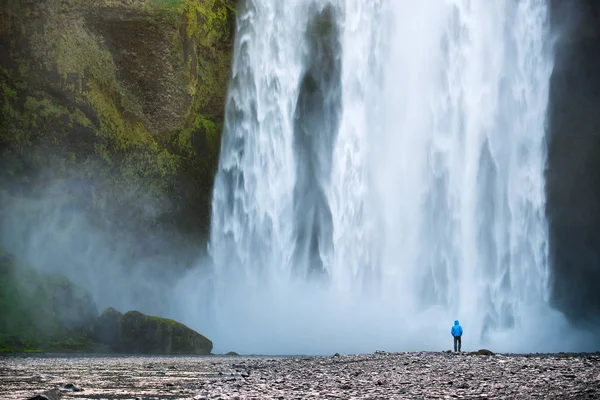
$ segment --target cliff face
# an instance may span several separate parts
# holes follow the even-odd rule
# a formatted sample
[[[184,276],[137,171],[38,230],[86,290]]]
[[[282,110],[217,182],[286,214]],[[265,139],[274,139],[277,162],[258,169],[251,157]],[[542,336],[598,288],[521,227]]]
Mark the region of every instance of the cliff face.
[[[208,229],[210,191],[218,157],[224,100],[228,80],[234,19],[233,0],[132,0],[122,1],[100,0],[2,0],[0,11],[0,150],[2,201],[18,196],[34,196],[52,181],[65,179],[79,183],[69,202],[98,215],[98,223],[104,223],[110,210],[112,224],[119,224],[123,216],[136,220],[138,230],[143,231],[158,226],[184,232],[194,240],[205,235]],[[142,215],[139,198],[150,199],[156,211],[153,218],[135,218],[136,213]]]
[[[573,320],[586,321],[600,317],[600,292],[596,288],[600,278],[600,180],[600,95],[600,3],[594,0],[552,0],[552,21],[557,40],[555,50],[555,67],[551,81],[549,120],[547,182],[547,213],[550,231],[550,254],[553,303]]]

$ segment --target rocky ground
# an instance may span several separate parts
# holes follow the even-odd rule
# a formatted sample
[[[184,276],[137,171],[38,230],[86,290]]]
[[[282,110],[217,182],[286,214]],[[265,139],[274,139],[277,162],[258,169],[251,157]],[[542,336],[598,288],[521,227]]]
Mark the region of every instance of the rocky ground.
[[[30,356],[24,357],[8,356],[0,358],[0,399],[27,399],[53,388],[65,399],[349,399],[377,399],[494,398],[586,399],[600,398],[600,354],[510,355],[488,355],[436,353],[376,353],[371,355],[293,358],[241,357],[174,357]]]

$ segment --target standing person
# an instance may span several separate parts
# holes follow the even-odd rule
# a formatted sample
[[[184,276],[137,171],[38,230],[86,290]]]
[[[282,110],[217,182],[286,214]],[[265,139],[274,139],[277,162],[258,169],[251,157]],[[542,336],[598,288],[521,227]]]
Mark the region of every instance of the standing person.
[[[451,334],[454,338],[454,349],[455,353],[456,351],[460,352],[461,350],[461,338],[463,333],[463,329],[458,320],[455,320],[453,325],[451,329]]]

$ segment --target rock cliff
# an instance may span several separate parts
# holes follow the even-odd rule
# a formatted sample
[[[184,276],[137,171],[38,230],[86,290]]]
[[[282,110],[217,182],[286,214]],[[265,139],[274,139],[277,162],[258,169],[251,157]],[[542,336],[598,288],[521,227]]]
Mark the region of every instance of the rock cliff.
[[[218,157],[224,102],[229,74],[235,13],[232,0],[45,0],[2,0],[0,9],[0,168],[5,172],[0,178],[0,202],[15,196],[35,196],[45,185],[30,185],[34,181],[48,182],[64,179],[78,183],[69,205],[84,208],[102,224],[108,217],[115,226],[125,217],[135,221],[139,230],[174,228],[194,241],[207,235],[209,221],[209,198]],[[149,198],[157,210],[152,218],[142,218],[144,211],[136,199]]]

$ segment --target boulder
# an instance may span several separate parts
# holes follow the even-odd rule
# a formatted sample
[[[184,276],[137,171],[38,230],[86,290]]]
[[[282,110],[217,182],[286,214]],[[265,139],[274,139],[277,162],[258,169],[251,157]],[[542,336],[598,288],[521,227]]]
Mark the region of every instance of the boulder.
[[[475,355],[483,355],[492,356],[496,354],[491,351],[486,349],[481,349],[475,352],[470,353],[470,354]]]
[[[118,351],[133,354],[184,354],[207,355],[211,353],[213,343],[201,334],[174,320],[153,316],[149,316],[136,311],[129,311],[122,316],[120,321],[119,342]]]
[[[62,396],[62,394],[59,390],[55,389],[47,391],[46,391],[32,397],[28,398],[28,400],[60,400]]]

